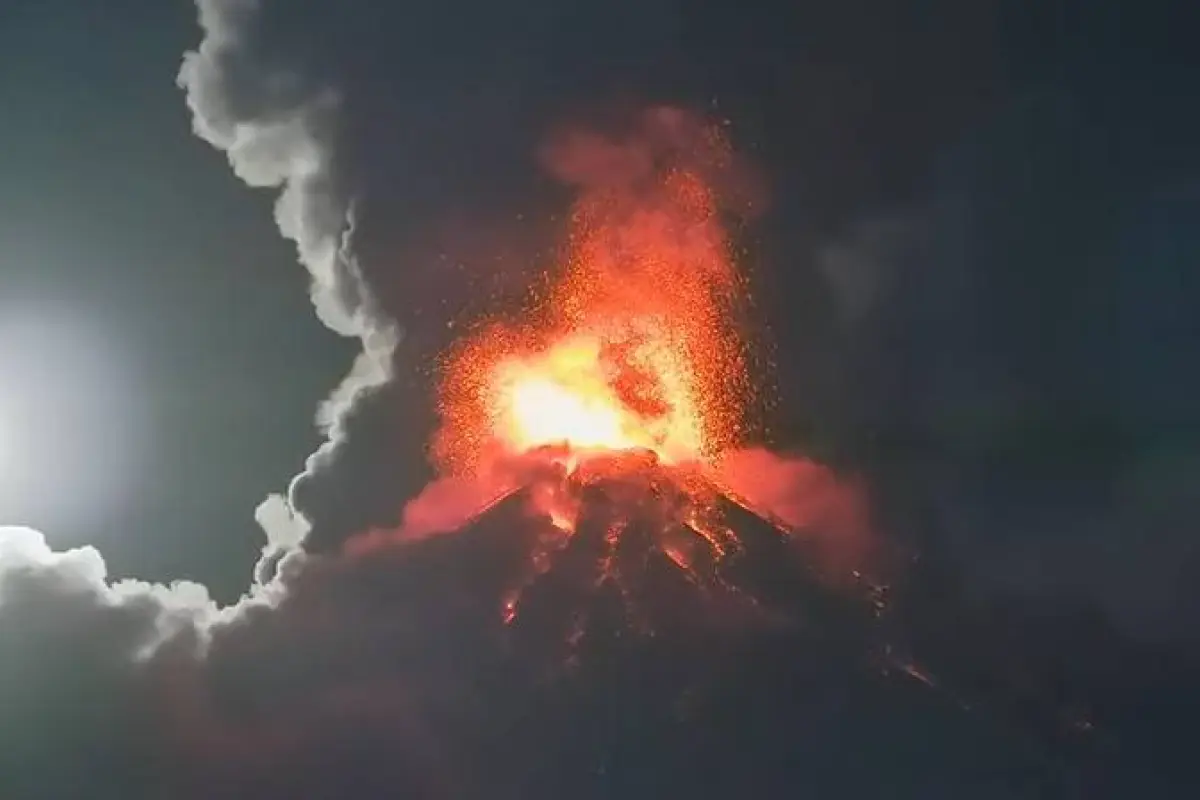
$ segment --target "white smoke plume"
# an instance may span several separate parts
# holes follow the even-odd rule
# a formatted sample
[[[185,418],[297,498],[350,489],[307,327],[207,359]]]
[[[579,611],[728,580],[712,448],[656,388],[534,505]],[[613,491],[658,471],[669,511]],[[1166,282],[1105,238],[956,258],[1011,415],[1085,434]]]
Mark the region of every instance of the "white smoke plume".
[[[332,87],[306,73],[305,54],[282,54],[265,39],[263,19],[271,3],[260,0],[196,0],[204,37],[197,49],[186,54],[178,78],[190,109],[196,134],[226,154],[235,173],[251,187],[279,189],[274,216],[282,234],[296,243],[299,257],[311,276],[311,295],[318,317],[334,332],[362,339],[363,351],[350,373],[319,411],[318,422],[331,439],[311,460],[298,480],[301,484],[339,458],[344,436],[339,420],[358,400],[360,392],[386,383],[391,375],[390,357],[396,341],[397,327],[379,313],[350,248],[355,216],[349,190],[338,177],[337,154],[339,95]],[[273,541],[258,572],[268,576],[271,554],[299,543],[294,536],[286,548]],[[297,524],[308,527],[303,517],[297,517]]]
[[[198,0],[199,20],[206,35],[197,50],[186,54],[178,80],[193,116],[193,128],[199,136],[226,153],[236,174],[251,187],[280,188],[275,215],[281,232],[296,243],[300,258],[312,275],[312,297],[321,320],[333,330],[346,335],[364,335],[376,326],[370,315],[369,297],[343,244],[350,225],[350,207],[337,181],[333,162],[338,96],[333,90],[313,82],[293,65],[270,59],[256,43],[258,18],[264,4],[259,0]]]

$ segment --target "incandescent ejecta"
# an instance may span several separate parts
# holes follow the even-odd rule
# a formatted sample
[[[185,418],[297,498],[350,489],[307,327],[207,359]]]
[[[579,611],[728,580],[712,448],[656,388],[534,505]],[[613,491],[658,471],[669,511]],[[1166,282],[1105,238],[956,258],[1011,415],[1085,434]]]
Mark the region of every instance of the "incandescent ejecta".
[[[389,538],[409,539],[460,530],[488,504],[521,505],[529,526],[550,523],[530,542],[529,568],[502,600],[498,612],[509,619],[520,614],[522,591],[570,550],[593,553],[579,580],[595,587],[610,584],[635,618],[643,616],[634,599],[649,558],[674,566],[706,592],[738,596],[717,567],[746,549],[730,517],[754,508],[755,529],[777,542],[779,557],[827,559],[836,552],[842,573],[853,575],[868,535],[863,504],[854,489],[811,461],[778,457],[752,445],[760,428],[758,387],[765,376],[755,375],[748,281],[738,268],[726,222],[745,212],[723,191],[741,168],[723,126],[675,109],[659,108],[641,114],[621,137],[569,132],[546,151],[550,169],[578,185],[579,195],[569,215],[564,245],[523,305],[474,322],[439,360],[437,398],[441,421],[429,451],[440,476],[407,506],[399,531],[372,533],[350,543],[359,552]]]

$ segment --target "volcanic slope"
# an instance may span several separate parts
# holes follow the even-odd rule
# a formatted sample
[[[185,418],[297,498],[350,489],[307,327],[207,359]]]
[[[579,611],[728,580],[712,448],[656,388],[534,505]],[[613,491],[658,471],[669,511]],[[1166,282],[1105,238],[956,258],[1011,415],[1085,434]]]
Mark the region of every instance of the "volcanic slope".
[[[531,512],[545,486],[527,485],[491,505],[457,532],[415,544],[414,554],[426,570],[481,570],[469,583],[499,588],[493,644],[502,665],[481,681],[485,714],[472,723],[474,777],[465,793],[491,797],[740,796],[753,787],[753,796],[909,796],[1050,797],[1042,745],[970,710],[915,669],[899,668],[884,639],[879,590],[849,576],[822,575],[784,529],[718,490],[716,508],[700,526],[679,519],[679,495],[694,496],[695,485],[682,489],[674,472],[650,460],[634,464],[626,456],[620,465],[564,480],[578,502],[574,528],[566,533],[549,516]]]

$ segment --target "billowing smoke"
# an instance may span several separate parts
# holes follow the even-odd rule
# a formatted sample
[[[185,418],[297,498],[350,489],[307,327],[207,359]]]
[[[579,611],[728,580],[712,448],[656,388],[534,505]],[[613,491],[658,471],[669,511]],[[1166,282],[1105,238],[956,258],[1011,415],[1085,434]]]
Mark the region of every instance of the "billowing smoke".
[[[5,708],[0,784],[6,798],[208,798],[215,790],[232,797],[336,796],[352,775],[361,797],[383,797],[395,792],[436,797],[469,789],[472,796],[484,796],[483,785],[462,786],[449,764],[466,758],[480,764],[487,754],[471,750],[477,733],[503,710],[496,697],[519,698],[522,685],[510,681],[504,694],[479,695],[486,683],[503,678],[494,601],[512,566],[502,550],[487,552],[456,547],[407,552],[392,550],[328,561],[311,560],[281,572],[274,587],[280,591],[222,609],[212,603],[203,587],[185,582],[164,586],[108,579],[102,557],[92,548],[53,553],[37,531],[0,527],[0,700]]]
[[[352,255],[343,246],[350,223],[348,188],[339,184],[336,163],[338,94],[304,71],[305,58],[271,50],[261,23],[264,12],[262,0],[197,0],[204,39],[197,50],[187,54],[179,75],[197,135],[226,153],[234,170],[249,186],[280,189],[274,213],[282,234],[296,243],[300,258],[311,274],[313,300],[319,316],[330,328],[342,334],[364,336],[377,327],[368,292],[358,274]]]
[[[266,14],[281,14],[280,5],[253,0],[197,0],[204,37],[198,49],[186,54],[179,78],[198,135],[226,154],[236,174],[252,187],[279,189],[274,216],[282,234],[296,243],[300,259],[310,273],[312,298],[319,318],[335,332],[360,338],[364,349],[345,381],[322,407],[318,421],[329,434],[329,441],[310,461],[291,497],[293,507],[305,505],[305,489],[317,474],[354,455],[355,443],[346,444],[347,432],[355,423],[341,419],[361,396],[375,391],[388,380],[397,330],[394,322],[380,315],[351,248],[354,225],[353,190],[339,172],[340,99],[337,92],[307,67],[313,60],[303,44],[276,41],[275,30],[282,21]],[[301,516],[295,522],[307,531],[313,526]],[[270,575],[271,560],[259,566],[262,575]],[[283,540],[294,547],[296,537],[284,531]],[[273,540],[268,549],[278,551],[282,545]]]
[[[203,647],[203,629],[218,615],[203,586],[182,582],[169,587],[130,582],[108,583],[103,558],[92,547],[57,553],[50,551],[40,532],[0,526],[0,699],[6,710],[0,759],[0,780],[5,796],[19,798],[52,797],[73,798],[96,797],[101,789],[141,798],[148,786],[146,742],[155,734],[143,702],[148,664],[167,642],[194,659]]]
[[[218,785],[237,796],[278,786],[285,795],[305,794],[302,782],[325,794],[309,771],[283,772],[281,759],[301,748],[273,716],[279,709],[231,715],[229,697],[242,704],[270,691],[284,649],[309,646],[308,633],[296,641],[270,632],[294,625],[284,603],[303,603],[294,587],[322,565],[299,557],[299,548],[312,526],[285,498],[273,495],[256,514],[268,540],[248,595],[230,607],[218,608],[202,585],[186,582],[163,585],[108,580],[102,555],[90,547],[55,554],[39,533],[24,528],[0,528],[0,703],[6,709],[0,771],[0,794],[10,798],[209,797]],[[389,377],[395,326],[378,315],[347,243],[355,225],[349,190],[338,175],[338,93],[305,68],[312,60],[277,36],[281,4],[246,0],[196,0],[204,40],[186,56],[179,76],[197,135],[225,153],[235,173],[251,187],[279,190],[274,216],[282,234],[293,241],[310,276],[312,297],[318,316],[333,331],[361,339],[364,353],[320,414],[332,440],[310,468],[318,469],[345,433],[344,410]],[[362,702],[321,696],[295,706],[294,714],[367,721]],[[255,666],[225,670],[246,635],[267,638],[276,652],[255,651]]]

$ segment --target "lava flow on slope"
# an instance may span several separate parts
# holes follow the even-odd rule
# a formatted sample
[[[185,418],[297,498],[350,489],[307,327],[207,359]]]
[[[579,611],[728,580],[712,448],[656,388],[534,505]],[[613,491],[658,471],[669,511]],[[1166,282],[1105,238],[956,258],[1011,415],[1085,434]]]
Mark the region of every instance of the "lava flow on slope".
[[[646,154],[668,159],[666,164],[646,163],[644,174],[586,189],[574,208],[562,268],[549,271],[518,318],[488,320],[443,359],[440,404],[444,424],[434,448],[440,467],[455,472],[477,470],[499,457],[521,455],[546,447],[569,452],[567,464],[572,470],[591,454],[645,450],[667,464],[703,463],[737,444],[745,429],[747,404],[753,392],[746,368],[747,345],[740,322],[746,289],[731,257],[716,195],[705,174],[727,167],[729,147],[715,131],[686,150]]]

